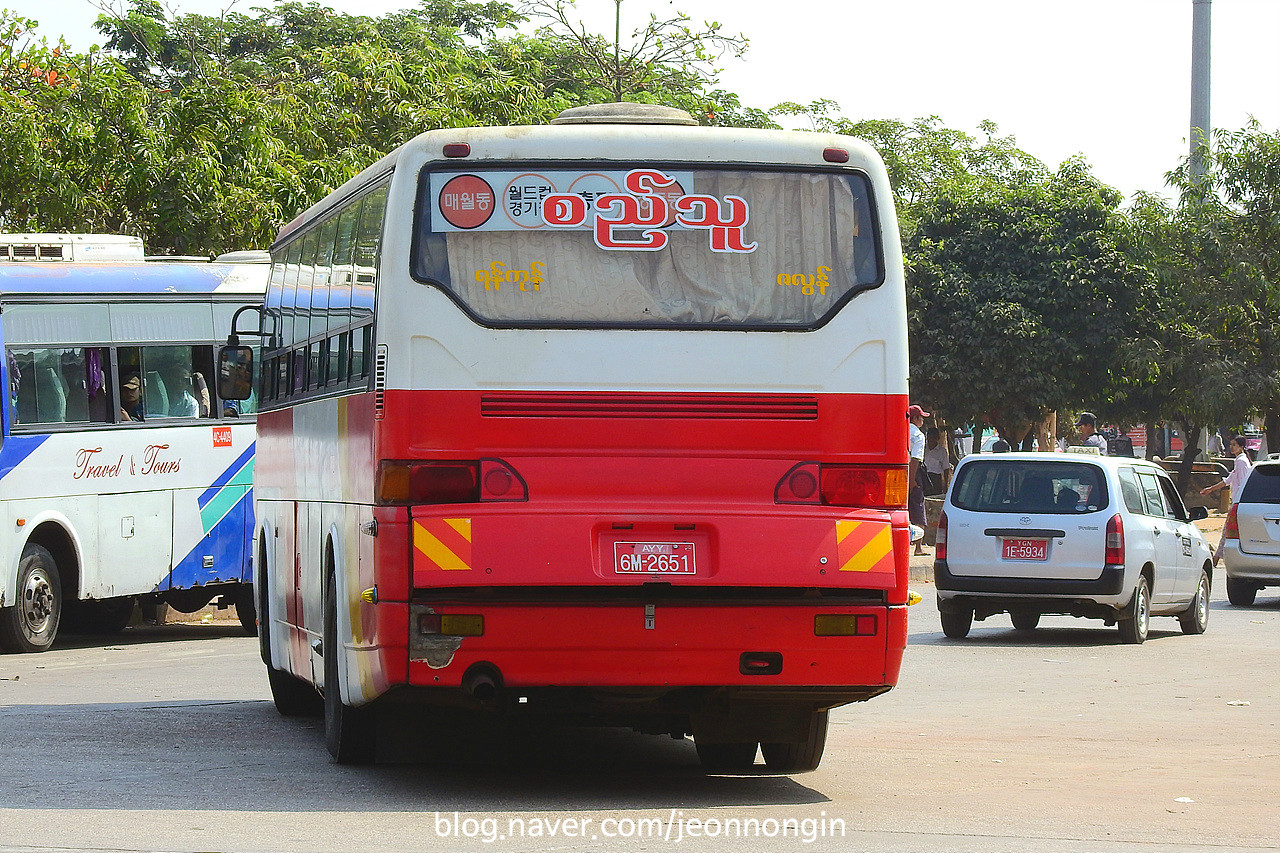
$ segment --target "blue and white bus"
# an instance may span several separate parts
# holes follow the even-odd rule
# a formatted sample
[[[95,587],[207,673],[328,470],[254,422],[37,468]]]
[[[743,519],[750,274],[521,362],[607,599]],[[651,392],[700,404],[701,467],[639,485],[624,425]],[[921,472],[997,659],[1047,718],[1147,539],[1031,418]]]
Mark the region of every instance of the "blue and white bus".
[[[219,400],[213,374],[215,347],[239,307],[262,302],[268,269],[267,265],[210,263],[85,262],[13,255],[0,265],[0,382],[9,395],[0,415],[0,649],[17,652],[45,651],[62,629],[109,633],[124,628],[137,602],[193,612],[216,600],[220,607],[235,604],[245,630],[254,631],[251,585],[252,484],[256,402]]]

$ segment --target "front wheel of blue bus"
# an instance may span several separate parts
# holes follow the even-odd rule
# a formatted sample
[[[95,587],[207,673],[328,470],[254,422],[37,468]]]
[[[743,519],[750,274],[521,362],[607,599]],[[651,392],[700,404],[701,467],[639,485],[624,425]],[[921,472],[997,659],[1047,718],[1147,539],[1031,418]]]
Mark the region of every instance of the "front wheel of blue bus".
[[[63,605],[60,579],[56,563],[49,551],[40,545],[28,544],[24,549],[19,565],[16,602],[11,606],[0,609],[0,649],[11,652],[40,652],[50,648],[57,634]]]
[[[326,745],[334,761],[340,764],[370,764],[375,757],[374,713],[372,709],[352,707],[344,703],[341,695],[339,670],[342,645],[337,628],[337,597],[335,580],[331,573],[327,587],[322,649],[325,676],[323,696]]]

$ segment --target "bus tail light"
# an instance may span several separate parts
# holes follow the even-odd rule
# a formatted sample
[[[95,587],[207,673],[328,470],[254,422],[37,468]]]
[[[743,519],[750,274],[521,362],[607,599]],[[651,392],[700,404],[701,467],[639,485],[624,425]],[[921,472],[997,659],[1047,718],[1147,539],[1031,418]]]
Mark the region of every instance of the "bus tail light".
[[[375,497],[379,505],[405,505],[471,503],[486,501],[523,501],[528,499],[527,485],[511,466],[499,460],[477,460],[473,461],[383,461],[378,468]]]
[[[1106,530],[1104,562],[1107,565],[1123,565],[1125,561],[1125,543],[1122,516],[1116,513],[1108,522]]]
[[[947,517],[945,511],[940,514],[937,524],[935,534],[935,560],[946,560],[947,554]]]
[[[1230,508],[1224,524],[1223,535],[1225,539],[1239,539],[1238,521],[1237,514],[1237,504],[1233,503]]]
[[[904,507],[907,499],[906,469],[902,466],[867,466],[812,463],[799,464],[786,473],[775,489],[775,503],[898,509]]]
[[[819,614],[814,616],[814,636],[873,636],[877,635],[878,620],[874,614],[863,614],[859,615],[845,614]]]

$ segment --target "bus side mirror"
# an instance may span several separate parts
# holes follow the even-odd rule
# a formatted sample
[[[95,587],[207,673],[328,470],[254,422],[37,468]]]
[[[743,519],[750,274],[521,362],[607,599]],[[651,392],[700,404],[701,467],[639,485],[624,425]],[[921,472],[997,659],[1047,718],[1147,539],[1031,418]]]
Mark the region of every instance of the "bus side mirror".
[[[221,399],[228,400],[247,400],[252,395],[253,353],[251,347],[237,346],[224,346],[219,349],[218,370],[218,392]]]

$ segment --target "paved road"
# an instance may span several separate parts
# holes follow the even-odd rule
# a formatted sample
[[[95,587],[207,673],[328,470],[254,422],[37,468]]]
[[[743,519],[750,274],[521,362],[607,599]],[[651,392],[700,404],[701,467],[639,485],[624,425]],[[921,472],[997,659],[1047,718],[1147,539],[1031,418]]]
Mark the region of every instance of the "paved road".
[[[877,700],[834,712],[826,757],[818,772],[790,777],[704,777],[691,744],[619,731],[544,731],[513,741],[501,732],[463,733],[451,729],[370,769],[330,765],[317,721],[281,719],[270,704],[255,644],[232,623],[130,630],[118,638],[65,644],[42,656],[0,656],[0,851],[93,850],[166,851],[665,851],[670,850],[973,851],[1154,851],[1275,849],[1280,846],[1277,794],[1280,789],[1280,688],[1274,675],[1280,654],[1280,598],[1263,593],[1253,609],[1230,608],[1216,591],[1207,635],[1182,637],[1174,619],[1157,620],[1145,646],[1119,646],[1115,629],[1064,617],[1047,617],[1034,635],[1014,634],[1005,616],[978,623],[967,641],[947,641],[941,635],[931,587],[920,585],[926,601],[912,610],[910,645],[899,689]]]

